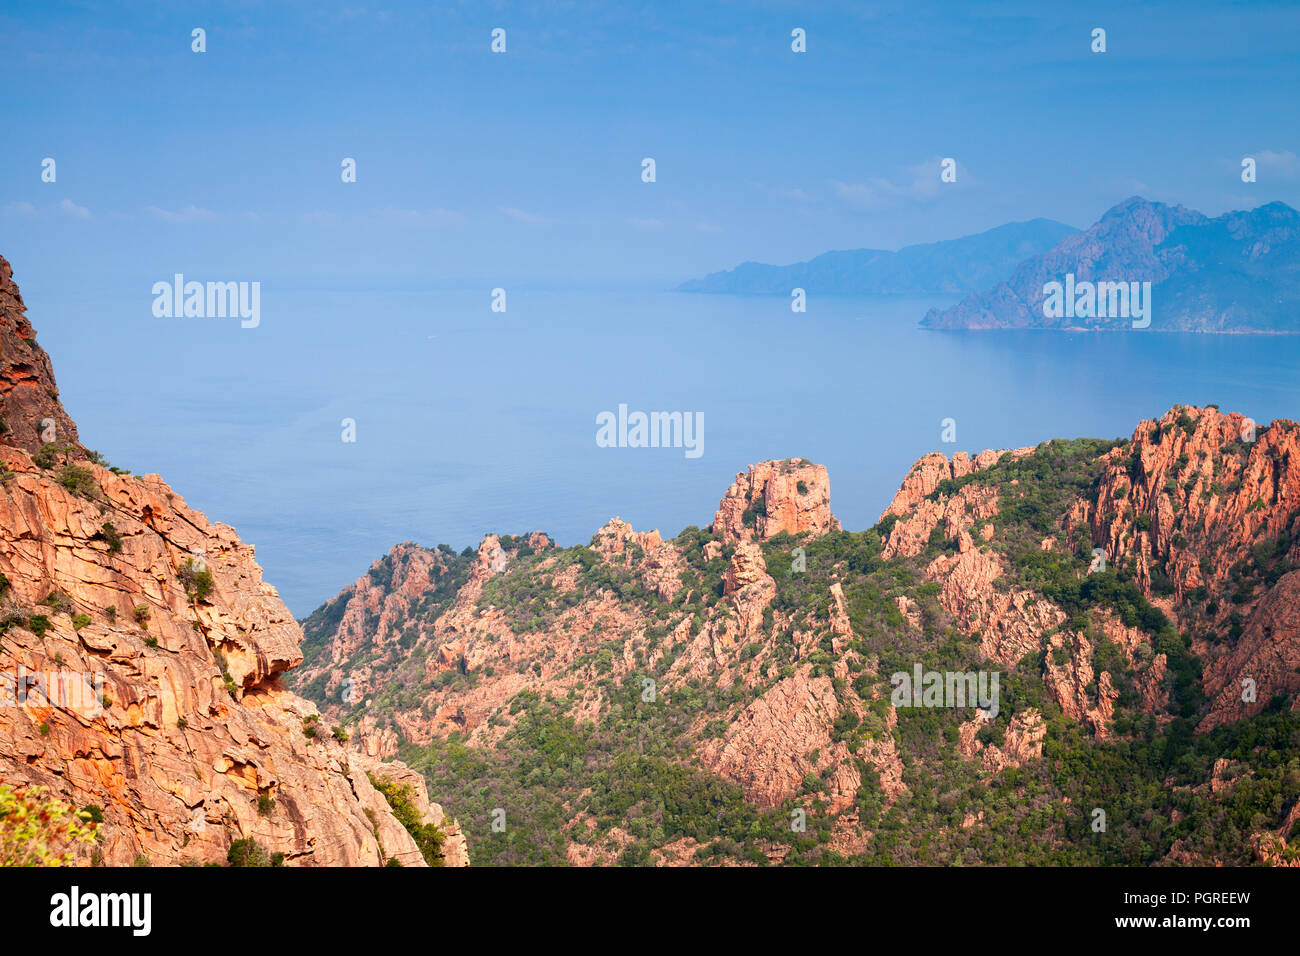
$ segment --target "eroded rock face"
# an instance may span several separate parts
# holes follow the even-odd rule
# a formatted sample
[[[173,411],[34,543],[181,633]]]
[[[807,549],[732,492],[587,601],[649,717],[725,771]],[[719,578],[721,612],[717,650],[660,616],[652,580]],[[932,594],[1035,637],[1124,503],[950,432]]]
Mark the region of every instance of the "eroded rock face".
[[[942,527],[945,538],[958,540],[961,551],[969,550],[977,541],[972,533],[979,535],[980,540],[986,540],[992,526],[986,522],[998,512],[998,493],[996,488],[970,485],[963,488],[955,495],[938,500],[922,498],[914,509],[902,515],[890,531],[882,552],[884,559],[917,555],[924,550],[936,528]]]
[[[959,453],[950,461],[938,453],[926,456],[916,463],[881,519],[894,516],[881,553],[887,559],[923,555],[937,535],[956,549],[932,559],[925,568],[925,577],[940,584],[939,603],[963,631],[978,635],[982,654],[1004,668],[1016,667],[1029,655],[1045,655],[1041,678],[1065,714],[1089,727],[1099,739],[1107,737],[1118,695],[1111,673],[1092,667],[1095,641],[1071,627],[1065,611],[1033,590],[1002,582],[1010,570],[995,545],[995,525],[1004,486],[1015,487],[1015,479],[1005,483],[964,482],[957,487],[942,484],[1033,453],[1034,449],[1022,448],[1007,452],[986,451],[972,459]],[[1153,653],[1147,634],[1123,625],[1111,615],[1098,613],[1092,624],[1122,652],[1133,673],[1141,709],[1167,723],[1169,696],[1165,683],[1167,659]],[[1085,500],[1063,517],[1063,534],[1044,537],[1039,548],[1044,552],[1065,548],[1088,506]],[[899,598],[899,609],[911,619],[915,612],[907,599]]]
[[[1108,727],[1118,695],[1112,685],[1110,673],[1105,670],[1096,675],[1092,663],[1093,645],[1083,633],[1067,630],[1051,635],[1048,640],[1044,679],[1050,691],[1066,715],[1090,727],[1098,739],[1106,739],[1109,735]],[[1095,694],[1088,689],[1096,680]],[[1058,654],[1065,659],[1057,662]]]
[[[1283,571],[1300,563],[1300,429],[1295,422],[1279,419],[1264,427],[1237,413],[1225,414],[1215,408],[1182,406],[1137,426],[1128,447],[1112,449],[1095,502],[1080,501],[1067,517],[1067,530],[1084,526],[1111,562],[1127,562],[1144,591],[1194,637],[1193,649],[1206,663],[1203,686],[1213,700],[1212,711],[1201,724],[1203,731],[1260,710],[1241,701],[1242,679],[1262,679],[1279,694],[1295,693],[1294,668],[1300,661],[1300,648],[1288,623],[1298,594]],[[1240,639],[1230,646],[1209,639],[1227,632],[1244,624]],[[1160,688],[1148,686],[1146,693],[1158,696]]]
[[[720,502],[713,524],[714,535],[725,544],[752,539],[767,540],[785,531],[793,535],[809,534],[815,537],[840,528],[839,522],[830,511],[829,477],[825,466],[812,464],[804,458],[761,462],[751,466],[747,473],[739,473]]]
[[[26,316],[26,308],[7,260],[0,256],[0,441],[35,452],[47,441],[72,444],[80,450],[76,426],[61,406],[52,366],[47,354],[37,344],[35,331]]]
[[[103,859],[111,865],[127,865],[143,854],[155,864],[224,861],[232,839],[251,837],[292,864],[379,865],[379,845],[366,808],[379,820],[379,838],[390,853],[418,851],[363,777],[349,770],[349,756],[320,723],[317,707],[282,689],[278,675],[299,661],[297,626],[231,528],[210,524],[157,480],[119,476],[86,462],[96,488],[89,498],[71,494],[16,448],[3,449],[6,465],[16,475],[0,487],[0,566],[10,586],[5,600],[8,629],[0,640],[0,670],[7,674],[73,675],[101,691],[108,704],[57,693],[28,693],[24,706],[0,708],[0,775],[5,781],[45,785],[78,806],[103,807]],[[187,590],[180,574],[202,554],[212,589],[201,599]],[[53,593],[55,607],[41,605]]]
[[[1033,453],[1031,447],[1012,450],[984,450],[973,458],[962,452],[955,453],[951,461],[939,452],[927,454],[915,463],[889,505],[881,515],[882,522],[891,516],[896,518],[885,540],[882,556],[887,559],[921,554],[937,528],[942,528],[945,538],[958,540],[962,552],[988,539],[994,530],[989,521],[998,511],[998,487],[966,483],[951,495],[941,491],[941,483],[962,478],[995,465],[1006,456],[1013,460]]]
[[[399,639],[401,628],[409,618],[411,607],[447,573],[447,562],[442,552],[427,550],[407,542],[395,547],[350,587],[329,649],[332,661],[347,659],[364,645],[382,646]],[[388,588],[390,582],[397,586]]]
[[[937,557],[927,568],[927,578],[941,582],[940,602],[960,623],[964,631],[980,634],[982,653],[1006,666],[1014,665],[1026,654],[1039,648],[1046,633],[1064,622],[1067,616],[1060,608],[1030,590],[1015,587],[1003,589],[994,585],[1003,572],[1001,561],[993,554],[971,548],[954,555]]]
[[[897,583],[872,596],[850,560],[818,561],[814,588],[787,554],[765,556],[763,542],[778,534],[822,535],[836,527],[817,467],[794,461],[762,463],[737,476],[715,515],[712,534],[691,528],[672,541],[614,518],[594,535],[590,546],[530,556],[517,538],[491,536],[449,573],[465,577],[446,600],[413,618],[410,612],[447,590],[414,559],[393,560],[393,579],[373,597],[360,581],[346,596],[374,629],[368,645],[345,628],[340,667],[350,667],[379,693],[397,688],[408,700],[377,719],[322,702],[329,714],[358,722],[366,753],[392,753],[402,740],[421,743],[455,733],[473,748],[495,748],[518,720],[513,702],[522,694],[559,701],[574,721],[595,726],[637,704],[618,696],[650,673],[660,701],[706,699],[678,742],[707,769],[738,785],[750,801],[770,808],[793,798],[840,813],[834,846],[862,848],[872,837],[854,817],[875,787],[887,803],[906,791],[895,713],[881,700],[880,639],[922,647],[950,629],[978,640],[978,666],[1041,681],[1047,705],[1100,739],[1130,733],[1135,709],[1165,725],[1188,662],[1157,653],[1156,625],[1124,604],[1071,599],[1070,574],[1081,583],[1093,572],[1084,559],[1093,543],[1114,541],[1107,561],[1133,573],[1146,598],[1198,631],[1238,607],[1248,616],[1234,652],[1194,631],[1214,706],[1232,720],[1230,693],[1242,669],[1261,673],[1260,698],[1294,693],[1290,609],[1300,604],[1300,584],[1262,581],[1239,602],[1228,592],[1243,574],[1206,565],[1243,560],[1259,543],[1293,534],[1288,423],[1259,430],[1265,453],[1227,439],[1240,419],[1203,410],[1177,410],[1140,428],[1129,446],[1081,443],[921,459],[891,503],[882,555]],[[962,725],[958,749],[988,774],[1041,758],[1047,723],[1037,709],[1001,716],[992,746],[978,739],[981,722]],[[638,837],[575,812],[567,859],[584,865],[614,862]],[[1183,457],[1231,486],[1202,488],[1199,503],[1178,495],[1196,488]],[[684,862],[700,846],[682,840],[655,849],[657,863]],[[1199,454],[1180,443],[1217,427],[1225,438]],[[999,512],[1021,500],[1038,509],[1032,522]],[[1197,609],[1190,592],[1203,586],[1224,610]],[[1078,472],[1065,484],[1045,466],[1059,461]],[[1214,496],[1237,517],[1215,525]],[[1294,541],[1288,537],[1274,556],[1289,561]],[[1171,593],[1156,590],[1168,563]],[[407,652],[422,671],[402,670]],[[1235,499],[1242,494],[1261,496],[1248,507]],[[1249,516],[1244,532],[1231,522]]]
[[[1155,572],[1169,578],[1176,604],[1181,606],[1190,592],[1203,585],[1211,592],[1229,592],[1233,568],[1259,542],[1284,540],[1281,556],[1295,564],[1300,558],[1300,539],[1295,536],[1291,518],[1300,506],[1300,429],[1294,421],[1276,420],[1265,428],[1238,414],[1224,414],[1213,408],[1184,407],[1172,409],[1157,421],[1144,421],[1136,428],[1129,447],[1112,449],[1095,505],[1083,500],[1071,513],[1070,525],[1086,524],[1112,563],[1132,558],[1139,581],[1149,590]],[[1237,611],[1249,610],[1263,592],[1259,588],[1234,603]],[[1230,608],[1221,607],[1215,624],[1227,617]]]
[[[985,718],[978,716],[962,724],[959,730],[959,752],[967,758],[980,760],[982,769],[990,773],[997,773],[1007,767],[1018,767],[1029,761],[1039,759],[1042,754],[1042,744],[1046,734],[1046,726],[1040,711],[1034,708],[1029,708],[1014,715],[1005,732],[1001,748],[993,743],[985,744],[978,739],[977,735],[986,722]],[[975,823],[973,819],[965,827]]]
[[[805,669],[783,680],[742,712],[722,739],[707,742],[701,750],[701,763],[740,785],[751,799],[763,806],[776,806],[797,793],[805,776],[830,769],[827,798],[837,811],[851,804],[862,780],[845,743],[831,741],[830,731],[842,708],[828,677],[811,678]],[[866,744],[859,755],[880,768],[882,787],[891,799],[903,791],[902,768],[891,735]]]
[[[935,452],[925,455],[914,464],[889,505],[881,515],[881,520],[890,514],[902,516],[914,510],[922,501],[935,492],[942,481],[959,479],[974,472],[983,470],[995,464],[1006,454],[1018,459],[1033,452],[1032,447],[1012,450],[983,450],[972,459],[966,452],[956,452],[950,461],[943,453]]]
[[[423,744],[451,732],[464,733],[477,744],[497,739],[511,726],[509,718],[490,726],[487,719],[525,689],[564,696],[574,689],[584,695],[583,712],[600,709],[600,693],[588,686],[594,670],[572,671],[575,661],[609,643],[615,635],[644,631],[647,612],[607,591],[582,596],[577,589],[578,567],[560,562],[550,539],[537,532],[525,539],[486,535],[474,556],[467,559],[404,544],[304,623],[311,640],[323,647],[295,676],[295,686],[324,698],[323,706],[330,715],[345,716],[388,687],[411,656],[421,661],[417,673],[403,670],[401,679],[421,688],[418,705],[376,717],[362,712],[358,720],[360,744],[369,755],[395,755],[399,738]],[[602,564],[636,576],[643,586],[667,601],[681,589],[678,554],[654,532],[640,533],[616,517],[594,535],[591,552]],[[567,598],[547,627],[523,632],[490,600],[493,587],[513,588],[516,573],[528,574]],[[631,648],[614,658],[613,670],[620,674],[636,666]],[[540,567],[517,572],[519,555],[543,555]],[[458,686],[456,675],[474,675],[472,686]]]
[[[382,782],[409,788],[414,804],[420,812],[420,823],[436,825],[443,833],[442,851],[444,867],[466,867],[470,865],[466,841],[458,822],[448,818],[440,805],[430,800],[423,775],[400,761],[383,761],[360,755],[353,755],[352,760],[365,772]],[[417,849],[413,856],[408,848],[397,853],[390,851],[389,855],[396,857],[405,866],[422,865],[423,861]]]
[[[1260,602],[1236,645],[1208,667],[1204,675],[1205,692],[1212,700],[1212,711],[1200,725],[1200,730],[1209,730],[1224,723],[1261,713],[1275,695],[1294,698],[1300,691],[1300,571],[1294,571],[1284,575]]]
[[[683,566],[675,548],[664,542],[658,530],[637,533],[628,522],[616,517],[596,532],[593,538],[592,548],[606,558],[626,566],[636,565],[646,586],[656,592],[662,600],[672,601],[681,588],[680,573]]]
[[[740,635],[745,637],[758,633],[761,628],[763,613],[777,593],[775,583],[767,573],[765,560],[761,548],[748,540],[738,546],[724,576],[724,594],[728,597],[740,623]]]
[[[91,461],[75,442],[76,430],[54,397],[49,361],[34,344],[6,263],[0,260],[0,334],[5,380],[0,399],[12,429],[0,446],[0,696],[0,781],[44,786],[77,807],[96,805],[103,811],[99,852],[108,865],[129,865],[142,856],[155,864],[224,862],[233,839],[251,838],[292,865],[380,865],[382,844],[387,853],[418,864],[418,848],[311,704],[284,689],[280,675],[300,661],[301,631],[234,530],[189,508],[159,477],[119,475]],[[29,423],[41,417],[54,419],[60,446],[73,441],[48,468],[37,467],[30,452],[41,444]],[[32,372],[26,380],[11,374],[19,366]]]

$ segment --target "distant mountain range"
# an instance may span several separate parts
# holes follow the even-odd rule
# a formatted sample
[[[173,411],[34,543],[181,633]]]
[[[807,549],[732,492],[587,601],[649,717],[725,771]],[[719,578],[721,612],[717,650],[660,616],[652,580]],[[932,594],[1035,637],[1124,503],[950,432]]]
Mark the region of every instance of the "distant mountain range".
[[[740,294],[788,294],[796,287],[823,294],[927,294],[971,292],[1002,280],[1024,259],[1043,253],[1079,230],[1062,223],[1042,218],[1011,223],[972,236],[906,247],[896,251],[865,249],[828,252],[809,261],[786,266],[747,262],[733,269],[683,283],[677,291]]]
[[[1300,333],[1300,213],[1280,201],[1211,218],[1197,211],[1133,196],[1113,207],[1085,232],[1046,218],[1012,223],[975,235],[887,252],[872,250],[830,252],[806,262],[781,267],[751,262],[680,285],[678,291],[744,294],[788,294],[795,288],[830,295],[970,293],[957,305],[927,312],[920,324],[933,329],[1161,330],[1166,331]]]
[[[1214,332],[1300,332],[1300,213],[1280,201],[1211,219],[1194,210],[1133,197],[1112,208],[1088,230],[1065,238],[1048,251],[1023,261],[1007,279],[947,309],[931,309],[921,324],[934,329],[1132,329]],[[1123,300],[1143,291],[1145,315],[1138,317]],[[1098,286],[1112,284],[1104,303]],[[1054,283],[1061,286],[1061,298],[1053,302]]]

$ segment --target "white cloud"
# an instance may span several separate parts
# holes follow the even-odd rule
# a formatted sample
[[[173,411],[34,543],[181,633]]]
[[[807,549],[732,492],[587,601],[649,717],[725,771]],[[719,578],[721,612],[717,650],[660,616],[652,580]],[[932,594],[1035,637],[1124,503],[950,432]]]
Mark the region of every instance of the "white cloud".
[[[91,212],[87,207],[81,206],[68,199],[62,199],[57,207],[57,211],[63,215],[78,219],[85,220],[91,218]]]
[[[1291,178],[1300,173],[1300,160],[1295,153],[1290,151],[1276,152],[1269,150],[1263,150],[1255,155],[1258,168],[1273,172],[1284,178]]]
[[[309,224],[327,227],[331,227],[339,225],[341,221],[341,217],[335,212],[327,210],[316,210],[304,215],[304,220]]]
[[[644,229],[661,229],[665,228],[665,224],[662,220],[650,218],[631,217],[626,221],[635,228]]]
[[[955,184],[941,183],[941,157],[934,158],[905,168],[903,177],[897,182],[881,177],[873,177],[862,183],[848,183],[837,180],[830,181],[835,196],[842,204],[856,211],[865,212],[896,207],[912,203],[930,202],[938,198],[942,186],[950,186],[970,181],[968,173],[959,163],[957,167],[958,177]]]
[[[805,203],[815,202],[819,199],[801,187],[790,187],[770,186],[760,182],[751,182],[750,185],[754,188],[769,196]]]
[[[89,209],[68,199],[64,199],[52,207],[41,209],[31,203],[24,201],[18,201],[7,204],[4,208],[5,214],[44,218],[51,215],[59,215],[81,220],[86,220],[92,217]]]
[[[500,206],[498,211],[517,222],[532,225],[545,225],[549,224],[553,221],[548,217],[541,215],[529,213],[516,207],[508,207]]]
[[[429,210],[403,209],[387,207],[378,211],[376,215],[380,220],[391,224],[415,227],[433,227],[466,224],[467,218],[458,212],[440,208]]]
[[[175,211],[169,210],[151,205],[146,207],[146,211],[156,218],[168,223],[179,224],[210,221],[216,218],[212,211],[191,204]]]

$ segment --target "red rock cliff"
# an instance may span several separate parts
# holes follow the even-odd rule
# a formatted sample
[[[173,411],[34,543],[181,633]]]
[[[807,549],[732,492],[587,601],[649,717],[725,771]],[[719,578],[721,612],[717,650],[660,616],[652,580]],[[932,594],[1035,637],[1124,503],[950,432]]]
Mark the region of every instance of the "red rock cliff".
[[[818,536],[840,528],[839,522],[831,512],[829,479],[826,467],[798,459],[764,461],[751,466],[747,473],[739,473],[720,502],[713,524],[714,534],[726,544],[756,538],[766,541],[784,531],[794,535],[808,533]]]
[[[407,865],[423,865],[419,849],[349,753],[323,723],[315,706],[284,689],[280,674],[300,662],[300,629],[233,529],[190,509],[159,477],[118,474],[90,460],[76,440],[76,428],[58,401],[49,359],[36,344],[7,262],[0,258],[0,400],[9,429],[0,442],[0,778],[7,785],[42,785],[76,806],[98,805],[103,813],[98,852],[109,865],[224,862],[233,839],[252,838],[293,865],[378,865],[393,857]],[[73,443],[52,461],[32,458],[43,442],[35,421],[53,419],[59,444]],[[442,814],[426,805],[429,820]]]

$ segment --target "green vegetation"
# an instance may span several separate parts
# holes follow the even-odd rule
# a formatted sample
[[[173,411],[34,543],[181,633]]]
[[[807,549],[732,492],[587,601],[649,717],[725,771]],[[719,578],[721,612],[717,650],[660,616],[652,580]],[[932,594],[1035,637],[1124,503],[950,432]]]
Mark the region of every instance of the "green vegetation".
[[[692,715],[709,706],[700,691],[681,693],[681,704],[647,705],[640,702],[640,685],[623,686],[609,718],[598,727],[576,721],[562,710],[563,704],[525,691],[515,700],[517,722],[495,750],[470,749],[456,736],[421,748],[406,744],[400,757],[425,773],[443,805],[468,832],[474,864],[564,864],[567,839],[591,840],[585,827],[570,828],[574,816],[592,816],[597,832],[616,826],[625,828],[648,850],[681,837],[725,841],[725,855],[765,863],[762,850],[767,841],[789,833],[788,813],[758,810],[746,801],[739,787],[679,759],[687,753],[678,740]],[[497,807],[505,811],[505,831],[492,832],[489,824]],[[565,807],[566,799],[574,800],[573,811]]]
[[[42,445],[32,457],[32,463],[43,470],[50,470],[58,464],[60,455],[66,456],[68,452],[68,447],[54,442],[49,442]]]
[[[395,816],[416,842],[424,859],[429,866],[443,866],[445,862],[442,846],[445,836],[436,824],[422,822],[420,812],[414,803],[412,790],[409,785],[400,785],[392,781],[378,778],[371,774],[367,775],[373,787],[383,794]]]
[[[275,867],[284,865],[284,853],[269,854],[263,846],[252,838],[234,840],[228,851],[227,859],[229,867]]]
[[[48,787],[14,787],[0,783],[0,867],[35,866],[62,866],[75,864],[97,840],[97,824],[102,821],[102,811],[97,807],[88,807],[79,811],[63,801],[48,795]]]
[[[683,647],[667,640],[678,629],[692,637],[734,612],[721,592],[732,549],[698,526],[686,527],[673,542],[681,559],[680,591],[667,602],[645,585],[635,546],[622,556],[601,555],[591,546],[518,553],[484,584],[477,610],[499,616],[516,635],[562,632],[570,609],[581,608],[592,634],[573,659],[561,659],[542,641],[535,657],[475,668],[464,658],[424,670],[438,642],[433,626],[477,555],[437,552],[441,575],[384,647],[363,646],[349,665],[386,673],[365,710],[391,728],[396,711],[431,713],[426,698],[435,689],[443,702],[510,667],[518,674],[580,674],[570,691],[523,689],[487,721],[498,732],[486,746],[454,732],[427,745],[402,742],[399,757],[425,774],[431,792],[464,827],[475,864],[565,864],[573,847],[598,849],[626,865],[647,865],[668,845],[694,845],[697,863],[834,864],[1151,865],[1176,852],[1201,861],[1252,863],[1249,835],[1279,828],[1300,796],[1300,716],[1275,700],[1263,714],[1197,736],[1193,731],[1208,709],[1190,639],[1142,592],[1133,565],[1122,561],[1093,571],[1090,531],[1064,519],[1079,502],[1097,502],[1104,455],[1135,476],[1142,464],[1123,441],[1047,441],[1019,460],[1008,454],[991,467],[940,484],[932,498],[984,490],[999,502],[991,540],[974,534],[975,547],[997,557],[1003,570],[992,585],[1026,606],[1048,600],[1065,614],[1059,647],[1043,642],[1011,667],[985,658],[980,635],[961,629],[926,572],[935,557],[957,553],[942,524],[917,556],[884,560],[882,546],[899,519],[891,515],[866,532],[832,532],[814,540],[782,534],[760,544],[776,592],[758,632],[729,652],[744,678],[727,687],[670,673]],[[765,809],[700,764],[701,745],[728,732],[743,709],[781,681],[804,669],[831,688],[839,706],[830,730],[832,746],[845,745],[861,780],[852,808],[872,835],[855,855],[829,847],[835,822],[823,800],[827,776],[810,772],[792,799]],[[975,734],[982,746],[1005,746],[1012,719],[1033,707],[1044,719],[1043,757],[990,775],[958,748],[971,709],[900,707],[890,727],[889,675],[916,666],[937,671],[998,671],[999,713]],[[1063,712],[1046,681],[1052,668],[1105,670],[1118,694],[1106,740]],[[1229,600],[1246,605],[1289,570],[1295,516],[1281,535],[1262,538],[1230,572]],[[891,801],[869,756],[872,744],[893,738],[907,791]],[[1168,712],[1153,716],[1142,709],[1147,663],[1163,653]],[[318,654],[340,622],[347,594],[314,613],[303,626]],[[635,625],[592,609],[609,596],[640,614]],[[1233,783],[1217,794],[1206,783],[1218,758],[1230,760]],[[840,587],[852,637],[835,634],[832,584]],[[1153,597],[1174,594],[1169,568],[1149,567]],[[370,582],[390,593],[394,574],[390,555],[371,569]],[[1141,633],[1124,651],[1107,635],[1115,621]],[[1218,606],[1204,592],[1187,599],[1213,618]],[[1241,636],[1245,617],[1233,611],[1223,641]],[[1092,832],[1092,809],[1106,810],[1108,830]],[[806,831],[791,830],[791,812],[807,810]],[[324,678],[304,690],[324,703]],[[743,516],[752,528],[762,514],[761,504]],[[625,834],[616,844],[602,842],[615,827]],[[661,692],[648,699],[641,693],[648,680]],[[1151,517],[1128,515],[1141,531]],[[1084,693],[1097,700],[1096,675]],[[524,540],[502,538],[508,551]],[[504,810],[504,828],[491,825]]]
[[[82,466],[67,464],[60,469],[57,480],[60,485],[70,493],[78,497],[91,498],[95,496],[97,489],[93,471],[89,468]]]
[[[199,565],[191,558],[187,558],[185,563],[178,572],[177,576],[187,595],[192,601],[200,603],[205,602],[212,592],[215,585],[211,574],[206,567]]]

